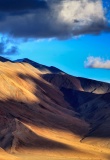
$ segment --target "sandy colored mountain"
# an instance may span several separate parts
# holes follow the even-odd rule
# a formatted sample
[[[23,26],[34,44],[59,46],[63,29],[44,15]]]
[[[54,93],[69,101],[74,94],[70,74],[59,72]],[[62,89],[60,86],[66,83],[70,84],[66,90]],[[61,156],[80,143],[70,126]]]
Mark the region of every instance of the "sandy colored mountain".
[[[58,69],[54,67],[48,67],[37,63],[27,59],[16,61],[14,62],[3,59],[0,58],[1,62],[0,63],[0,160],[7,160],[7,158],[10,160],[57,160],[57,159],[64,160],[108,160],[110,159],[110,126],[109,128],[110,120],[110,98],[109,100],[110,92],[110,84],[87,79],[76,77],[71,76]]]

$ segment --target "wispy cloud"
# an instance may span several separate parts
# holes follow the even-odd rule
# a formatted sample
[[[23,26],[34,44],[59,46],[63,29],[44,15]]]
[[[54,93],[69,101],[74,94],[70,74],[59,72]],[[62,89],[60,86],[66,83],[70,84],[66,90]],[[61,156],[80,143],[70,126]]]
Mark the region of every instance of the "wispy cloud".
[[[18,54],[19,50],[18,52],[18,48],[16,44],[13,44],[13,42],[9,37],[3,36],[0,38],[0,55],[13,55]]]
[[[88,57],[84,64],[86,68],[99,68],[106,69],[110,69],[110,60],[106,59],[108,60],[106,60],[100,57],[95,57],[91,56],[89,57]]]

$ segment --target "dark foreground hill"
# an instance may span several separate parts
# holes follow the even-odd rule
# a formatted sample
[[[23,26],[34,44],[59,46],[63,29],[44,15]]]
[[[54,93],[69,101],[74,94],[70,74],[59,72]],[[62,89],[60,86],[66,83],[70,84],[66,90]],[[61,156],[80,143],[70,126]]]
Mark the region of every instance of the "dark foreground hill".
[[[58,69],[54,67],[48,67],[44,65],[39,64],[28,59],[19,60],[15,61],[9,61],[0,57],[0,127],[0,160],[7,160],[7,156],[9,160],[32,160],[30,159],[37,160],[43,159],[50,160],[65,159],[72,160],[76,159],[81,160],[91,159],[96,160],[100,159],[104,160],[105,159],[110,160],[110,88],[110,84],[93,80],[71,76]]]

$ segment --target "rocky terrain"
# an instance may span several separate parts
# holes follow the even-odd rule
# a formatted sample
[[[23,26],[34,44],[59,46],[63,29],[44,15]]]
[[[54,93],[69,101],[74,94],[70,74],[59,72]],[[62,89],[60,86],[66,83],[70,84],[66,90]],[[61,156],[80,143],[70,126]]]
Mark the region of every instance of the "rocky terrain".
[[[42,159],[49,160],[65,159],[72,160],[95,160],[105,160],[103,159],[110,160],[110,89],[110,84],[80,77],[76,77],[69,75],[63,71],[52,66],[50,67],[43,65],[39,64],[28,59],[22,59],[14,61],[11,61],[0,56],[0,160],[7,160],[7,156],[9,160],[38,160]]]

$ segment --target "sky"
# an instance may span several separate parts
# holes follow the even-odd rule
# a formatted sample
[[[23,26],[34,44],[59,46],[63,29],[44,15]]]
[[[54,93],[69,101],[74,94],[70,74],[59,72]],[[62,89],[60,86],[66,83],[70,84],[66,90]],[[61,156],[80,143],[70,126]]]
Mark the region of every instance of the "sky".
[[[105,1],[97,0],[34,0],[22,0],[21,2],[16,0],[0,0],[0,55],[8,58],[12,60],[26,58],[28,58],[37,62],[43,64],[50,66],[54,66],[72,75],[80,77],[84,77],[101,81],[110,82],[110,31],[109,18],[110,0],[103,0]]]

